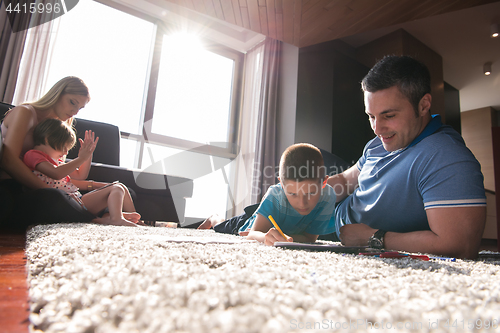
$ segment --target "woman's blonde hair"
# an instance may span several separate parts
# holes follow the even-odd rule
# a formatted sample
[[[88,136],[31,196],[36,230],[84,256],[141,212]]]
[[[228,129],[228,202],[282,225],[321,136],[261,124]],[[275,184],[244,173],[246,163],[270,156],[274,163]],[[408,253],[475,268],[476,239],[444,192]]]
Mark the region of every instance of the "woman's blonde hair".
[[[61,96],[65,94],[70,94],[86,96],[90,101],[90,97],[88,88],[86,85],[80,78],[72,76],[68,76],[58,81],[45,95],[35,102],[27,103],[31,105],[37,109],[44,110],[48,109],[55,105]]]

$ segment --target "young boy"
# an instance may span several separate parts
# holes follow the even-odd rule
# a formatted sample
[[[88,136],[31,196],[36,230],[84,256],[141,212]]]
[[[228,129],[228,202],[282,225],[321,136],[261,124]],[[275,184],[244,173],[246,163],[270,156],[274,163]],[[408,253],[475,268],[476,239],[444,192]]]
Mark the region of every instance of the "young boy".
[[[310,144],[300,143],[287,148],[281,157],[279,169],[279,184],[270,187],[256,211],[247,219],[239,218],[221,222],[223,221],[213,216],[200,225],[199,229],[206,229],[212,227],[218,232],[231,233],[236,227],[239,234],[253,240],[257,240],[267,245],[272,245],[278,241],[315,242],[320,234],[328,234],[335,231],[334,215],[336,196],[332,188],[326,183],[328,178],[321,153],[318,148]],[[272,216],[287,238],[283,237],[273,226],[268,217]]]
[[[117,183],[109,184],[83,180],[72,179],[71,176],[87,178],[81,174],[79,167],[86,163],[90,164],[89,159],[91,159],[98,140],[92,131],[86,131],[84,140],[80,139],[81,145],[78,157],[67,163],[62,160],[76,142],[76,136],[72,128],[61,120],[49,118],[39,123],[35,128],[33,133],[34,149],[28,151],[24,156],[24,162],[39,178],[50,186],[65,191],[91,213],[97,216],[107,207],[109,211],[108,215],[94,219],[95,223],[129,226],[143,225],[139,215],[136,211],[128,189],[123,184]],[[89,192],[82,196],[78,187],[91,188],[96,187],[96,190]]]

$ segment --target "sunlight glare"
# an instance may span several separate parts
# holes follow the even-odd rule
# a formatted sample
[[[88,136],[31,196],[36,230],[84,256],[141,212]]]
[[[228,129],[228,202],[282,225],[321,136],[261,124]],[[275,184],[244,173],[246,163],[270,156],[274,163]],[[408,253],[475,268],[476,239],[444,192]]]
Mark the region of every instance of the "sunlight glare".
[[[198,52],[203,51],[203,48],[199,38],[194,34],[186,32],[178,32],[164,37],[164,42],[166,42],[176,49],[178,52],[182,52],[182,55],[189,56]]]

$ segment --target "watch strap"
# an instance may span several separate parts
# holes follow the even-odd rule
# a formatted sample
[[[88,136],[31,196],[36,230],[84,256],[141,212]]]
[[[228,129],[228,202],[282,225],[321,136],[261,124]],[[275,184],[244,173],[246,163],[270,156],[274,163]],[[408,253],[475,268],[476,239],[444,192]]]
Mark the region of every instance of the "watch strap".
[[[376,247],[379,248],[385,248],[385,234],[388,232],[379,228],[370,238],[369,241],[369,246],[372,246],[373,248],[374,243],[377,243],[381,245]]]

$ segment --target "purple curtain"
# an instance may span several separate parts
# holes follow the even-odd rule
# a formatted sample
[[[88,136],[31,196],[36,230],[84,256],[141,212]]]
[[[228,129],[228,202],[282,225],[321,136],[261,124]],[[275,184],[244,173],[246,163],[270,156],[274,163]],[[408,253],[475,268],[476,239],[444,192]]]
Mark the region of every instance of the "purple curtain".
[[[266,38],[263,53],[262,76],[259,105],[259,113],[257,127],[257,138],[255,150],[255,165],[252,189],[252,198],[255,203],[260,202],[263,196],[271,185],[276,184],[276,178],[278,169],[276,161],[279,157],[277,159],[276,134],[277,121],[278,99],[278,92],[279,72],[282,42],[271,38]]]
[[[27,33],[27,29],[30,21],[31,14],[16,15],[12,18],[14,22],[11,28],[11,26],[9,18],[5,9],[5,4],[3,1],[0,5],[0,91],[0,101],[7,103],[12,103],[13,98],[18,75],[18,73]],[[14,34],[13,30],[18,31]]]
[[[244,87],[243,92],[242,111],[240,117],[240,130],[238,142],[240,151],[235,161],[232,177],[232,192],[235,198],[233,207],[228,212],[227,218],[240,214],[246,206],[260,202],[267,189],[276,182],[276,166],[279,159],[276,155],[277,150],[276,129],[277,123],[279,67],[281,54],[282,42],[270,38],[266,39],[247,52],[245,59]]]

